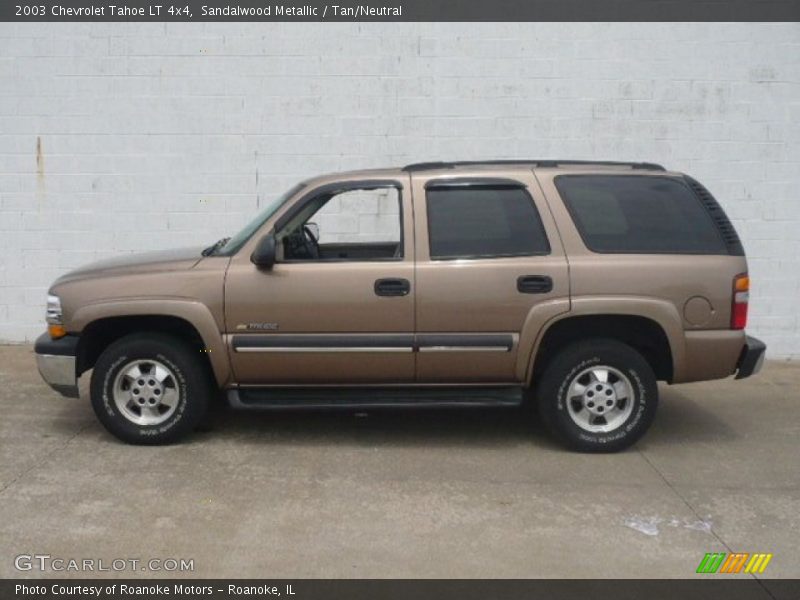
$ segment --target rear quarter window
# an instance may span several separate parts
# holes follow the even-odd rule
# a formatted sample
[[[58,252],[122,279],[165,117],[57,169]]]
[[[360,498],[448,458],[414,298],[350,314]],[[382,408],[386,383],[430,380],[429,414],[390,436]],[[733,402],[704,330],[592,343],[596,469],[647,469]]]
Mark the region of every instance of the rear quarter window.
[[[729,254],[714,222],[696,195],[683,181],[667,177],[626,175],[562,175],[555,178],[555,184],[587,248],[597,253],[671,253],[694,254]]]

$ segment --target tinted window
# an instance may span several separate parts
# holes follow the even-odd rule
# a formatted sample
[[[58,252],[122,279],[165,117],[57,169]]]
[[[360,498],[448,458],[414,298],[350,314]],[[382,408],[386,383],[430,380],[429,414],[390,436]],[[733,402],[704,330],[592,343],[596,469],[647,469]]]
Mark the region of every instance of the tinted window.
[[[667,253],[726,254],[727,250],[711,218],[694,193],[683,182],[665,177],[627,176],[560,176],[555,179],[556,186],[568,208],[587,247],[593,251],[603,253]]]
[[[548,253],[550,249],[542,224],[531,198],[523,188],[493,187],[452,187],[428,189],[427,194],[427,208],[431,258],[436,259],[512,256],[542,254]]]

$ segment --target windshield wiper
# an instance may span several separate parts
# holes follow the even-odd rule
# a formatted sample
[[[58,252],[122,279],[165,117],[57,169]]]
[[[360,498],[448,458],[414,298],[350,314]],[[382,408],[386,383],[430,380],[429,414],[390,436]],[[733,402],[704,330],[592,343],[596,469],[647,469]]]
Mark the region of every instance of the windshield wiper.
[[[227,243],[231,239],[230,237],[226,237],[219,240],[212,245],[206,248],[201,252],[202,256],[207,256],[211,255],[215,253]]]

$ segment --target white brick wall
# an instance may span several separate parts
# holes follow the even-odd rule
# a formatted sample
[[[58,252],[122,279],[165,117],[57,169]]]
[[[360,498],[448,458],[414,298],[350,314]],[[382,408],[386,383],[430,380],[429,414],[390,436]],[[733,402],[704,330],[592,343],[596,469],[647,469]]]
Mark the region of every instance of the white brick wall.
[[[319,226],[319,242],[323,244],[332,243],[401,242],[401,225],[400,196],[397,190],[393,188],[386,189],[350,191],[341,193],[330,199],[310,220]]]
[[[212,241],[237,229],[265,201],[301,178],[327,171],[428,160],[497,157],[565,157],[655,161],[695,175],[715,193],[734,220],[748,251],[754,284],[750,329],[769,343],[771,356],[800,356],[800,204],[800,24],[122,24],[0,24],[0,340],[30,340],[42,330],[43,300],[48,284],[62,272],[96,258],[127,252]]]

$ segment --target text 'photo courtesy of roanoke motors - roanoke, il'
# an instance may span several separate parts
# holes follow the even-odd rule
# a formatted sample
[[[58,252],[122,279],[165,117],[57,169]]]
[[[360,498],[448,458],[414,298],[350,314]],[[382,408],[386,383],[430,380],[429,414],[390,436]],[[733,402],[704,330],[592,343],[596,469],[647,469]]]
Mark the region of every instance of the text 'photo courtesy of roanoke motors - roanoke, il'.
[[[800,443],[800,209],[800,4],[795,0],[690,2],[547,0],[351,3],[184,0],[178,3],[45,0],[0,5],[0,518],[0,598],[146,598],[441,599],[614,598],[791,599],[800,597]]]

